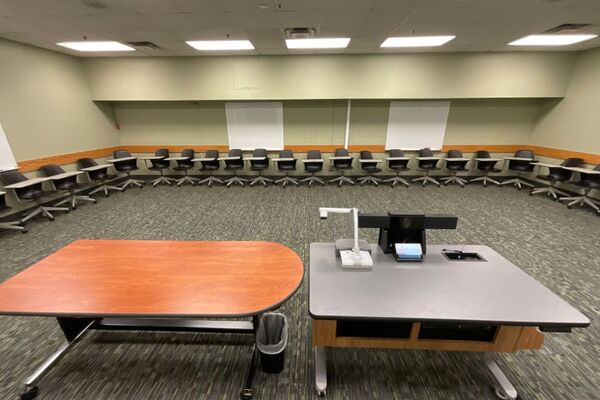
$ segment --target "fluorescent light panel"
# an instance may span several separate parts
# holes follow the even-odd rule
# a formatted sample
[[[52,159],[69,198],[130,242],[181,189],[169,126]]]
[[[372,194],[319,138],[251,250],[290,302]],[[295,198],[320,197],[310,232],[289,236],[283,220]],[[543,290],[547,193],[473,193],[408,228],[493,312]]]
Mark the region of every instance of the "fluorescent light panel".
[[[434,47],[443,45],[448,42],[454,39],[456,36],[446,35],[442,36],[417,36],[395,37],[389,37],[379,46],[385,48],[417,47]]]
[[[308,38],[306,39],[286,39],[286,45],[288,49],[322,49],[343,48],[347,47],[351,39],[349,38]]]
[[[68,48],[74,50],[84,52],[99,52],[122,51],[135,51],[135,49],[131,47],[115,41],[83,41],[81,42],[65,42],[57,43],[57,45]]]
[[[545,34],[543,35],[531,35],[509,43],[509,45],[516,46],[561,46],[570,45],[595,38],[598,35],[588,34],[575,34],[571,35],[565,34]]]
[[[199,41],[186,41],[187,44],[196,49],[202,51],[219,51],[242,50],[253,50],[254,47],[250,41],[246,40],[201,40]]]

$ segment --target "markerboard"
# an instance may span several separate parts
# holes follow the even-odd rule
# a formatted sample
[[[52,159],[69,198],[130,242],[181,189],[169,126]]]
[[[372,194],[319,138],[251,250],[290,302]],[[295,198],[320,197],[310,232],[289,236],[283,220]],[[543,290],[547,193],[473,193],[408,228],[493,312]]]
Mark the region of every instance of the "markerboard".
[[[0,122],[0,171],[17,169],[18,166],[7,138],[2,126]]]
[[[268,150],[282,150],[284,146],[283,111],[283,106],[282,102],[225,102],[229,149],[238,148],[244,150],[252,150],[256,148],[264,148]]]
[[[441,150],[443,145],[447,122],[450,105],[450,101],[392,101],[390,104],[388,124],[385,149],[417,150],[428,147],[434,150]]]

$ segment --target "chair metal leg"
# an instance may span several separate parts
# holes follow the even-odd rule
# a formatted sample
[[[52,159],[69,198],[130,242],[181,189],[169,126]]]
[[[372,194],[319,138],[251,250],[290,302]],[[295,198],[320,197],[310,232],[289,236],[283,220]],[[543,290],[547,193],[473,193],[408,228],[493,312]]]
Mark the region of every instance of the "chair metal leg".
[[[311,187],[314,182],[319,183],[324,186],[325,184],[325,182],[319,178],[313,175],[309,177],[301,180],[300,183],[304,183],[307,182],[309,187]]]
[[[179,187],[184,183],[188,183],[192,185],[193,187],[199,180],[199,179],[191,177],[186,174],[186,175],[180,178],[175,180],[177,188],[178,187]]]
[[[338,177],[330,180],[329,182],[330,184],[333,183],[338,182],[340,187],[341,187],[343,183],[348,183],[352,185],[356,184],[355,183],[351,178],[346,177],[342,170],[342,174]]]
[[[108,185],[104,183],[101,184],[101,185],[93,190],[89,193],[90,196],[99,192],[103,192],[107,198],[109,194],[109,190],[120,191],[122,192],[124,189],[120,187]]]
[[[532,188],[534,187],[534,185],[524,181],[521,179],[517,177],[517,178],[510,179],[505,181],[501,183],[501,186],[511,184],[518,189],[521,190],[523,186],[526,186]]]
[[[202,180],[198,182],[198,185],[203,185],[201,184],[207,183],[209,188],[213,186],[211,185],[214,183],[224,184],[224,181],[220,179],[216,178],[211,175],[211,176]]]
[[[387,183],[392,183],[391,187],[395,187],[396,185],[400,183],[405,185],[406,187],[410,186],[410,183],[406,180],[402,178],[400,178],[398,171],[397,174],[395,177],[387,179],[382,182]]]
[[[477,182],[481,181],[484,187],[487,186],[488,182],[490,182],[500,186],[501,184],[500,182],[492,178],[487,175],[475,178],[469,180],[469,183]]]
[[[422,181],[422,185],[423,187],[426,186],[427,182],[433,183],[434,184],[438,187],[440,187],[440,183],[435,179],[429,176],[429,174],[426,175],[418,178],[413,179],[412,182],[417,182]]]
[[[266,187],[268,184],[269,183],[273,183],[273,179],[269,179],[259,175],[259,176],[251,180],[249,185],[252,186],[258,183],[262,184]]]
[[[326,348],[322,347],[314,347],[314,357],[315,379],[315,386],[317,393],[318,397],[323,397],[326,395],[327,387],[327,374],[326,365],[327,361],[326,352]]]
[[[468,184],[468,181],[455,175],[452,175],[454,176],[442,178],[441,180],[444,185],[447,185],[452,183],[456,183],[463,187],[467,184]]]
[[[122,191],[126,189],[130,186],[135,186],[141,188],[145,185],[145,181],[136,179],[128,178],[121,186],[120,188],[121,190]]]
[[[284,187],[288,184],[293,184],[297,186],[299,185],[299,183],[297,179],[289,177],[290,176],[286,176],[282,178],[275,181],[274,184],[282,184],[282,187]]]
[[[9,222],[0,222],[0,229],[11,230],[18,230],[26,234],[27,230],[24,226],[19,225],[22,223],[19,221],[13,221]]]
[[[249,181],[247,180],[249,179],[240,178],[236,176],[233,177],[228,179],[224,181],[227,187],[230,187],[231,185],[238,184],[243,187],[245,182]]]
[[[357,180],[361,186],[365,183],[371,183],[375,185],[375,186],[379,186],[377,185],[382,182],[382,179],[377,178],[371,175],[370,175],[368,176],[367,176],[360,178]]]

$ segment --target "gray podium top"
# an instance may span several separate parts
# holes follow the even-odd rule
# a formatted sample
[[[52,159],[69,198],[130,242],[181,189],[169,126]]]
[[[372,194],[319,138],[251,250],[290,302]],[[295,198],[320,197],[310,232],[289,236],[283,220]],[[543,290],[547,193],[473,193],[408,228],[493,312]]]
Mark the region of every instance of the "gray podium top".
[[[426,321],[474,323],[547,327],[584,327],[590,324],[589,319],[537,281],[489,247],[476,245],[443,245],[429,245],[423,262],[396,262],[392,254],[384,254],[379,245],[372,245],[373,266],[371,270],[350,270],[341,268],[339,259],[335,258],[334,243],[311,243],[310,248],[309,309],[312,317],[318,319],[389,319],[413,321]],[[487,261],[449,261],[442,253],[442,249],[462,249],[466,252],[477,252]]]

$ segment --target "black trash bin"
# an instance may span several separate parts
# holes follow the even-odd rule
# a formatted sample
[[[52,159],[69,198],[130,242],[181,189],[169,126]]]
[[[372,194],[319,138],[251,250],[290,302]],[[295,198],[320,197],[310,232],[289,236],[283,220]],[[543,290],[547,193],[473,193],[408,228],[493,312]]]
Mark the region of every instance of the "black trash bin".
[[[258,329],[256,335],[256,343],[260,356],[261,368],[264,372],[271,373],[279,373],[283,370],[284,364],[285,350],[287,346],[288,336],[288,325],[286,316],[280,313],[266,313],[261,316]]]

